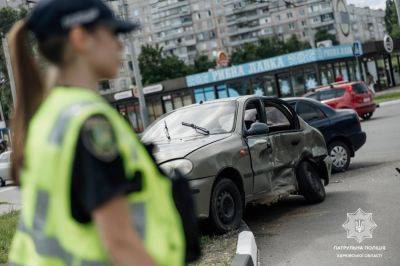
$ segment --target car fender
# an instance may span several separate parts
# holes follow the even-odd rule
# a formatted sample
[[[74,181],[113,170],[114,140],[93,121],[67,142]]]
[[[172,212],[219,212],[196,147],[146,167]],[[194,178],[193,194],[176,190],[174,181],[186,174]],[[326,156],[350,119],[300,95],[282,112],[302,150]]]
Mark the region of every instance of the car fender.
[[[302,154],[299,161],[297,162],[295,166],[296,176],[296,182],[297,180],[297,170],[300,163],[304,161],[308,161],[314,164],[317,168],[319,172],[321,177],[324,181],[325,186],[329,184],[330,176],[330,171],[328,166],[326,160],[328,157],[327,155],[319,156],[313,156],[313,154],[307,151],[306,151],[302,153]],[[298,184],[296,184],[296,185],[298,189]]]

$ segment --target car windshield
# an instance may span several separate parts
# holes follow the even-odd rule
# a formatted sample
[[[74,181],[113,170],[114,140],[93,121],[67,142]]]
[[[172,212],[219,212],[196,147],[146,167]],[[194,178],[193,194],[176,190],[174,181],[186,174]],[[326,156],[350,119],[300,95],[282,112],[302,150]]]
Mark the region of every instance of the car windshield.
[[[200,135],[205,135],[205,130],[208,135],[228,133],[233,130],[236,111],[236,106],[235,102],[231,102],[207,103],[186,108],[179,109],[155,121],[143,134],[142,141],[146,143],[185,138]]]

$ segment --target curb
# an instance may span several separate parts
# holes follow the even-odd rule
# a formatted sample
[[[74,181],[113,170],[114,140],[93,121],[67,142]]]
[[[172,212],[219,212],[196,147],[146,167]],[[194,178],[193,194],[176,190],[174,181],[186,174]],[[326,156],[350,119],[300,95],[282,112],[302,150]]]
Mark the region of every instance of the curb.
[[[380,106],[381,107],[393,105],[398,104],[400,104],[400,100],[395,100],[391,101],[383,102],[379,104]]]
[[[238,240],[236,254],[231,265],[234,266],[256,266],[258,259],[258,254],[257,245],[253,234],[247,225],[243,220],[240,227],[240,232],[238,236]]]

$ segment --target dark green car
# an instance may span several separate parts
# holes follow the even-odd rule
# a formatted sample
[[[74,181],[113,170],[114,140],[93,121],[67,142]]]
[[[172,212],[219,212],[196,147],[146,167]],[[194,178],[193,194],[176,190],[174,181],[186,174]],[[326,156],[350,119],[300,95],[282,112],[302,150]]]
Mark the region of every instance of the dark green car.
[[[329,183],[331,164],[323,136],[315,129],[299,118],[290,105],[280,99],[254,96],[240,97],[214,101],[193,105],[179,109],[165,115],[157,120],[144,132],[142,142],[156,144],[155,156],[160,167],[168,174],[176,168],[189,179],[199,218],[210,218],[217,230],[223,232],[237,228],[240,224],[245,206],[251,202],[270,203],[290,194],[302,194],[309,203],[318,203],[323,201],[326,195],[324,186]]]

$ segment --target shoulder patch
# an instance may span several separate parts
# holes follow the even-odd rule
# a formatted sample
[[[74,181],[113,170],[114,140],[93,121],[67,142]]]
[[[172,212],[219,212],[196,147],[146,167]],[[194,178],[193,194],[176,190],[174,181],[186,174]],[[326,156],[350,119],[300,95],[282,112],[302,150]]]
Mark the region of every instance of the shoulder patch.
[[[118,156],[118,147],[114,131],[111,125],[107,119],[103,116],[93,116],[86,121],[83,126],[82,131],[82,137],[83,143],[86,149],[96,158],[102,161],[107,162],[111,162],[115,160]]]

